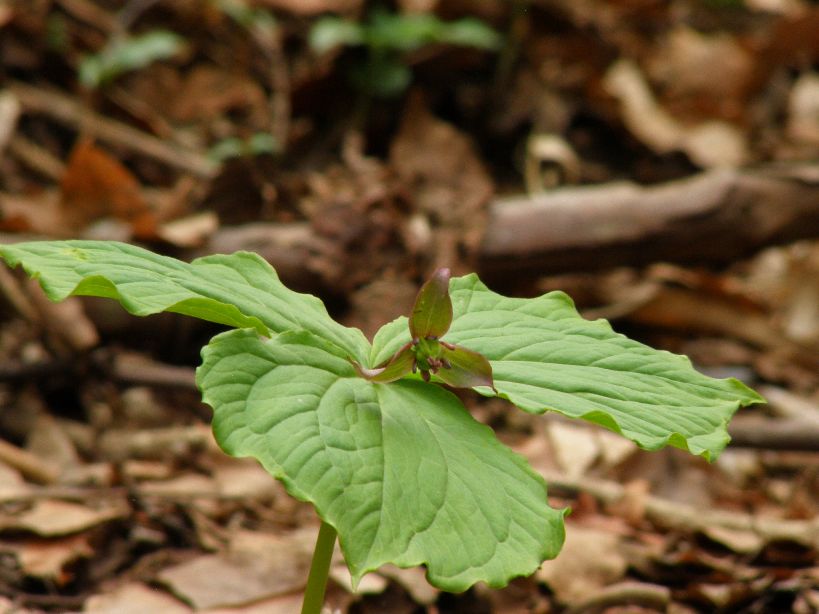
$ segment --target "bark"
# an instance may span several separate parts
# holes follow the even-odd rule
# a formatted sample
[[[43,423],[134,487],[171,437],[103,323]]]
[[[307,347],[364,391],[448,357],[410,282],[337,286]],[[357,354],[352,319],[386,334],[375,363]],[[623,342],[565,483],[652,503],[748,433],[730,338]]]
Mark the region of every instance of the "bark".
[[[666,261],[689,264],[724,264],[746,256],[766,246],[819,236],[819,167],[771,167],[757,169],[711,171],[686,179],[649,187],[626,183],[565,188],[535,197],[499,198],[492,204],[487,232],[480,253],[480,269],[486,278],[501,278],[509,275],[546,274]]]

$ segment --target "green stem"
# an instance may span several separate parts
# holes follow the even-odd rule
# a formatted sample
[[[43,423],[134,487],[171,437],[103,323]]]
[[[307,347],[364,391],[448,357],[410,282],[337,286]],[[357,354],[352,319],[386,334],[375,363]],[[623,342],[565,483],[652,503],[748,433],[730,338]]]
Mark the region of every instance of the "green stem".
[[[326,586],[337,533],[333,527],[326,523],[322,522],[317,539],[309,573],[302,606],[301,614],[320,614],[324,600]]]

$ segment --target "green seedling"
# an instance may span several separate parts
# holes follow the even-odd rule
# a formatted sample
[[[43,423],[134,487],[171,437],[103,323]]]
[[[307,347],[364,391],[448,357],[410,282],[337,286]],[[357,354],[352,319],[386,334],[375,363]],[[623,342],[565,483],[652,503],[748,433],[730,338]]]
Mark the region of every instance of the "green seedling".
[[[219,163],[232,159],[244,157],[250,158],[266,154],[273,155],[279,153],[280,149],[279,145],[274,136],[267,133],[258,132],[247,139],[241,139],[237,137],[231,137],[221,140],[212,146],[208,152],[208,157],[212,160]]]
[[[430,13],[406,14],[392,13],[377,7],[369,15],[366,22],[358,22],[338,17],[329,16],[319,19],[312,28],[309,37],[310,47],[319,54],[339,46],[360,47],[365,50],[365,59],[351,67],[350,76],[353,85],[368,95],[380,97],[392,97],[404,91],[412,81],[412,72],[405,59],[406,54],[432,44],[449,44],[488,50],[498,49],[501,40],[498,34],[483,22],[474,18],[465,18],[450,22],[444,21]]]
[[[450,279],[443,269],[420,289],[412,314],[382,326],[371,344],[360,330],[335,323],[318,298],[287,289],[267,262],[252,252],[208,256],[186,263],[119,242],[50,241],[0,246],[0,254],[11,267],[19,265],[39,281],[49,299],[58,301],[72,295],[109,297],[137,316],[171,311],[234,327],[214,337],[203,350],[196,378],[205,402],[212,406],[214,436],[226,454],[256,458],[295,498],[313,504],[322,521],[302,613],[319,613],[334,545],[337,536],[355,586],[365,574],[389,563],[402,567],[425,565],[428,582],[446,591],[461,592],[480,580],[493,588],[534,572],[543,561],[557,556],[564,539],[563,511],[549,507],[544,480],[519,456],[498,441],[491,429],[473,419],[456,396],[440,384],[473,388],[480,395],[501,397],[529,413],[554,411],[610,428],[651,451],[671,444],[712,461],[730,440],[725,427],[737,408],[764,400],[736,379],[713,379],[695,371],[687,358],[648,347],[614,332],[605,320],[584,321],[564,292],[552,292],[534,299],[507,298],[491,291],[474,274]]]
[[[109,83],[123,74],[144,68],[156,61],[173,57],[183,48],[184,39],[173,32],[162,30],[155,30],[138,35],[114,35],[101,51],[83,58],[79,67],[79,80],[86,87],[95,89]]]

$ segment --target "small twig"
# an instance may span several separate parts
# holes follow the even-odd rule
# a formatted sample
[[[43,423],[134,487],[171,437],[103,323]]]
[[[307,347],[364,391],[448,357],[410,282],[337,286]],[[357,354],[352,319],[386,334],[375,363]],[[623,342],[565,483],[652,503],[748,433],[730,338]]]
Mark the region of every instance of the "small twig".
[[[204,178],[213,178],[219,167],[206,157],[186,147],[168,143],[127,125],[90,111],[72,99],[55,90],[43,90],[18,82],[10,84],[10,89],[19,99],[25,112],[42,114],[69,125],[101,140],[136,151],[141,154],[155,159],[176,168]]]
[[[190,389],[196,389],[195,378],[195,370],[192,368],[165,364],[152,360],[140,355],[125,353],[117,353],[109,363],[112,377],[117,380],[135,384],[152,386],[175,387]],[[108,353],[96,354],[95,358],[104,359]]]
[[[729,426],[729,433],[732,438],[732,446],[739,447],[758,448],[772,450],[808,451],[819,451],[819,423],[798,419],[786,419],[776,420],[760,418],[736,418]]]
[[[8,145],[9,152],[24,164],[45,177],[53,180],[58,183],[63,176],[65,169],[65,164],[45,149],[26,138],[21,134],[16,134],[11,139]]]

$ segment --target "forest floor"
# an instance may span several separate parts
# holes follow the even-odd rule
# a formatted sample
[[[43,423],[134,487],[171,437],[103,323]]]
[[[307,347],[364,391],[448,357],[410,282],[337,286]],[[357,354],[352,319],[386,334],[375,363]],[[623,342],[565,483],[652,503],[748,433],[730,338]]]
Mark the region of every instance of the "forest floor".
[[[810,614],[819,610],[819,9],[808,0],[471,0],[403,0],[379,4],[358,0],[13,0],[0,3],[0,244],[29,239],[80,237],[134,242],[182,259],[248,248],[265,256],[291,288],[321,296],[334,317],[371,335],[381,324],[409,311],[418,286],[439,265],[477,274],[496,291],[529,298],[557,288],[570,293],[585,318],[608,318],[616,330],[655,347],[685,354],[706,375],[738,378],[763,394],[769,403],[740,411],[730,427],[733,442],[714,464],[674,448],[649,453],[599,427],[521,412],[500,401],[462,395],[470,410],[546,477],[553,506],[571,508],[564,551],[534,574],[495,591],[479,585],[460,595],[445,594],[427,584],[422,569],[382,568],[353,592],[341,558],[335,562],[326,606],[341,613],[745,612]],[[220,327],[169,314],[135,319],[107,300],[80,298],[49,304],[34,281],[0,267],[0,612],[287,613],[298,611],[318,522],[311,507],[296,501],[253,460],[228,458],[215,445],[193,376],[201,347]],[[417,32],[409,15],[435,15],[435,34]],[[470,17],[457,37],[447,24]]]

